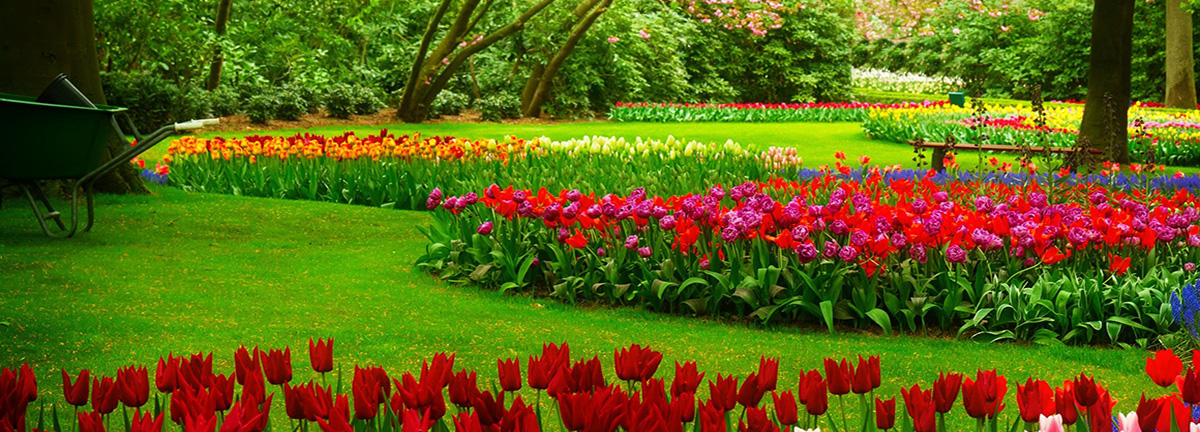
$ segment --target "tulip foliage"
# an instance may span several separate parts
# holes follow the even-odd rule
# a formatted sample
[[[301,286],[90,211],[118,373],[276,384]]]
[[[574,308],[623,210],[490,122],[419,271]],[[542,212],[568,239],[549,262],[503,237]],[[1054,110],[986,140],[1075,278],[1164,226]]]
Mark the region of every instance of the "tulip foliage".
[[[876,109],[882,110],[906,108],[937,107],[949,105],[948,101],[889,104],[877,104],[857,102],[767,104],[763,103],[739,103],[717,104],[618,103],[609,112],[610,119],[617,121],[660,122],[860,122],[866,119],[869,110]]]
[[[46,391],[35,418],[30,412],[40,395],[35,376],[27,364],[16,370],[0,368],[0,432],[55,431],[107,432],[114,414],[123,417],[126,431],[265,432],[273,427],[327,432],[384,431],[532,432],[546,430],[624,432],[712,431],[717,432],[787,432],[798,430],[937,432],[975,422],[978,430],[1062,432],[1068,428],[1090,432],[1177,431],[1194,431],[1200,421],[1200,381],[1195,363],[1188,367],[1172,351],[1160,351],[1146,361],[1146,374],[1164,389],[1161,396],[1123,403],[1134,411],[1117,410],[1118,402],[1091,376],[1082,374],[1057,386],[1030,377],[1020,384],[994,370],[979,370],[972,374],[942,373],[929,385],[900,386],[900,397],[882,397],[883,358],[825,359],[821,368],[797,371],[796,383],[781,382],[779,360],[760,356],[758,368],[744,377],[699,372],[696,362],[673,362],[673,379],[660,378],[664,356],[650,347],[636,344],[614,351],[610,371],[598,356],[573,358],[569,345],[546,344],[538,355],[497,361],[499,378],[493,383],[481,382],[478,371],[455,368],[456,355],[441,352],[422,362],[419,372],[388,371],[378,366],[353,366],[348,390],[343,387],[341,367],[335,385],[296,377],[309,374],[292,368],[290,350],[238,349],[234,354],[235,370],[224,373],[214,369],[212,353],[160,358],[151,389],[146,367],[120,367],[116,376],[93,380],[89,406],[89,370],[80,371],[75,379],[63,370],[62,396],[77,412],[65,429],[55,407],[45,413]],[[332,340],[310,345],[311,369],[324,380],[326,365],[333,364]],[[847,415],[846,404],[858,406]],[[1015,408],[1005,404],[1015,398]]]
[[[730,182],[767,179],[772,175],[793,173],[802,162],[793,149],[770,149],[756,154],[733,142],[707,143],[674,139],[628,141],[617,138],[593,137],[561,141],[540,138],[528,141],[512,137],[501,140],[469,140],[447,137],[394,136],[386,130],[362,139],[351,133],[333,137],[306,134],[289,137],[202,138],[188,137],[172,141],[163,166],[155,175],[167,174],[169,183],[189,190],[251,196],[326,201],[412,210],[425,208],[424,200],[435,185],[452,194],[480,190],[491,183],[560,185],[615,192],[639,185],[664,193],[681,193],[699,188],[714,179]]]
[[[640,188],[623,195],[490,187],[458,197],[432,193],[427,204],[443,208],[426,234],[431,241],[419,265],[448,279],[514,291],[546,294],[569,303],[592,301],[645,307],[655,311],[757,318],[764,323],[809,319],[835,330],[835,323],[917,331],[933,326],[985,341],[1024,339],[1044,342],[1145,344],[1180,328],[1171,315],[1170,296],[1192,276],[1200,251],[1200,216],[1194,195],[1182,189],[1169,194],[1113,191],[1090,183],[1048,185],[950,181],[940,184],[928,178],[886,180],[878,174],[858,182],[829,174],[800,181],[777,180],[713,188],[702,194],[651,196]]]

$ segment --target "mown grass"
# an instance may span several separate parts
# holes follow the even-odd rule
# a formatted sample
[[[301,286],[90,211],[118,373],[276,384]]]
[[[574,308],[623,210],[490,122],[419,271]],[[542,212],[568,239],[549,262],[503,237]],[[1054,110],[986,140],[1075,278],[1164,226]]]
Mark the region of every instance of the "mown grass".
[[[291,346],[299,380],[309,380],[305,343],[310,336],[336,338],[335,361],[348,370],[352,364],[379,364],[394,371],[418,369],[420,360],[440,351],[457,352],[460,367],[474,368],[489,379],[496,376],[495,359],[529,355],[546,342],[569,341],[575,357],[600,355],[611,377],[611,350],[632,343],[648,344],[666,354],[662,376],[671,376],[671,361],[693,359],[712,377],[719,373],[746,374],[756,367],[759,354],[781,358],[781,381],[791,388],[802,369],[818,368],[823,357],[881,354],[884,373],[884,395],[898,395],[899,386],[930,383],[939,371],[973,372],[978,368],[996,368],[1010,377],[1008,413],[1015,413],[1015,385],[1032,375],[1057,384],[1083,371],[1095,375],[1123,401],[1158,392],[1141,371],[1145,352],[1088,347],[1046,347],[1017,344],[984,345],[947,338],[905,334],[892,336],[850,332],[832,335],[816,329],[786,327],[765,329],[744,323],[715,321],[709,317],[667,316],[631,308],[575,307],[537,298],[508,296],[440,282],[411,266],[426,245],[416,227],[429,221],[427,214],[332,204],[190,193],[156,186],[152,196],[100,196],[96,229],[67,241],[42,236],[20,202],[9,201],[0,212],[0,331],[0,365],[11,367],[27,362],[35,368],[48,401],[62,403],[56,382],[59,368],[74,371],[85,367],[108,375],[127,363],[149,364],[169,352],[214,351],[218,372],[232,371],[232,352],[240,345]]]

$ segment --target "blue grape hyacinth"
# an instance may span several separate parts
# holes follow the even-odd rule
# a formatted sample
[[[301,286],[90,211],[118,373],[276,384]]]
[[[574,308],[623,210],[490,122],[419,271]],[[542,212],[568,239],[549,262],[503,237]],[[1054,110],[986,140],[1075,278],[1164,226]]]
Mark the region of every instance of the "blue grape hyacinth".
[[[1200,340],[1200,289],[1197,282],[1193,282],[1192,284],[1186,285],[1178,292],[1172,294],[1171,299],[1171,307],[1174,318],[1181,326],[1189,331],[1193,338]]]

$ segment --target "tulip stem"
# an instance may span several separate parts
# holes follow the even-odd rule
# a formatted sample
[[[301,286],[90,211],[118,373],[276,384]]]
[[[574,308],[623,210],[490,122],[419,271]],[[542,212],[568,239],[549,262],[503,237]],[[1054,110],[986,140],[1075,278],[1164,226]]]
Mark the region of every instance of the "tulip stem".
[[[839,395],[840,406],[840,410],[843,421],[844,431],[849,431],[847,417],[845,413],[845,408],[844,395]]]
[[[76,430],[79,431],[81,430],[81,425],[80,427],[78,412],[79,414],[79,407],[73,405],[74,410],[74,414],[73,421],[76,425]]]

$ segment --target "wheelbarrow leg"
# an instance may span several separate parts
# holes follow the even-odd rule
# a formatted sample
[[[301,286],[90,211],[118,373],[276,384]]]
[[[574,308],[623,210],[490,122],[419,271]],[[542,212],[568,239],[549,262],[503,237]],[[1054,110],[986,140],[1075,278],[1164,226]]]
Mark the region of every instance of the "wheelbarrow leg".
[[[93,183],[89,183],[81,189],[85,192],[87,215],[87,222],[84,231],[89,233],[94,223],[94,196]]]
[[[72,203],[72,217],[70,229],[61,219],[61,213],[53,209],[52,205],[41,190],[37,184],[25,182],[19,185],[24,192],[30,204],[36,219],[43,231],[47,236],[60,238],[67,237],[72,237],[76,231],[78,226],[78,193],[73,194]],[[52,231],[46,221],[52,219],[54,220],[59,229],[59,232]],[[46,212],[44,213],[38,202],[45,207]]]

